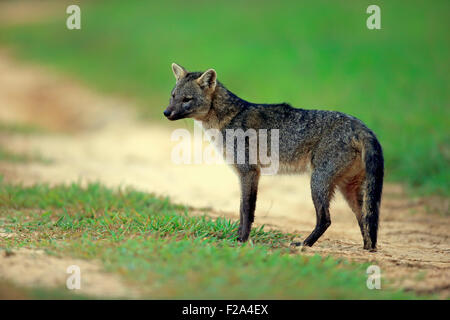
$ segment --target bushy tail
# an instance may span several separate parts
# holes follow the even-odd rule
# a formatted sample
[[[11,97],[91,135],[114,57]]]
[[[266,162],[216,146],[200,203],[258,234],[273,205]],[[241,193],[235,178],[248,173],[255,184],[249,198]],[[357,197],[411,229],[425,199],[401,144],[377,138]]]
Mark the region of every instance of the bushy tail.
[[[364,248],[370,250],[376,250],[377,237],[379,218],[379,211],[382,193],[384,170],[384,160],[381,146],[376,137],[371,135],[363,139],[363,162],[364,160],[366,174],[363,193],[363,210],[361,219],[364,242]]]

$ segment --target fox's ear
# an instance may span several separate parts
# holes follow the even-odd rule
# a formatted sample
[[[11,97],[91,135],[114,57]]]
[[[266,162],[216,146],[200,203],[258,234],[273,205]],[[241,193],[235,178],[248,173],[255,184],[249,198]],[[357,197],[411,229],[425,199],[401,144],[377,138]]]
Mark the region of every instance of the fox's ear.
[[[178,81],[184,77],[187,73],[187,72],[182,66],[175,64],[177,63],[172,63],[172,69],[176,79]]]
[[[217,76],[216,72],[214,69],[210,69],[206,71],[196,80],[199,85],[203,88],[208,88],[212,90],[214,90],[216,86],[216,82]]]

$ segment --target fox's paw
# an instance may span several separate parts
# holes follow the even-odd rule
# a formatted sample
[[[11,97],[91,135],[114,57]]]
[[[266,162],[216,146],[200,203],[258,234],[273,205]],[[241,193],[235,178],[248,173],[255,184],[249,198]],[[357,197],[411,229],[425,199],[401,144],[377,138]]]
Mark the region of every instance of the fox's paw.
[[[250,231],[244,231],[242,227],[240,226],[238,230],[237,240],[242,243],[247,241],[248,240],[250,235]]]
[[[240,232],[238,234],[237,240],[240,242],[247,242],[249,239],[250,233],[246,233]]]
[[[377,248],[375,244],[375,246],[370,245],[372,244],[366,243],[365,243],[363,248],[364,250],[368,250],[370,252],[377,252]]]
[[[291,242],[290,245],[290,250],[293,252],[301,251],[305,251],[306,249],[304,242],[298,241],[300,242]]]
[[[249,237],[239,236],[238,235],[237,241],[242,243],[247,242],[248,238]]]
[[[368,247],[364,246],[364,250],[367,250],[369,252],[374,252],[372,253],[377,252],[377,247],[371,248],[373,247]]]

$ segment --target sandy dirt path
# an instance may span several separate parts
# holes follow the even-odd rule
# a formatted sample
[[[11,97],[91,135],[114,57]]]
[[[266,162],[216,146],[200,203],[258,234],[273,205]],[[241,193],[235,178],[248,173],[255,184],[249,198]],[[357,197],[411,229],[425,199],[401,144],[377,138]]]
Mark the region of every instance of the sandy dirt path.
[[[58,183],[99,181],[109,186],[132,186],[140,190],[168,196],[174,201],[198,208],[209,208],[213,217],[223,216],[238,219],[239,195],[238,181],[233,172],[224,164],[208,165],[204,164],[176,165],[171,160],[172,148],[180,142],[170,141],[173,129],[187,127],[185,122],[155,124],[139,122],[126,101],[102,96],[69,80],[40,68],[17,62],[4,53],[0,53],[0,122],[29,123],[65,133],[29,135],[0,134],[0,146],[14,152],[37,153],[53,161],[49,164],[40,162],[24,163],[0,163],[0,171],[7,181],[31,184],[38,182]],[[329,255],[360,261],[370,261],[380,266],[384,278],[403,288],[425,293],[435,293],[442,297],[448,297],[450,290],[450,218],[441,211],[448,211],[448,201],[437,214],[426,213],[427,200],[407,198],[399,185],[387,184],[384,190],[381,212],[381,221],[378,253],[369,253],[362,250],[362,239],[354,216],[339,194],[331,206],[332,225],[313,248],[306,248],[301,254],[314,254]],[[309,176],[293,176],[263,177],[260,184],[256,213],[256,224],[297,233],[302,240],[311,232],[315,223],[315,215],[309,188]]]
[[[143,293],[137,288],[123,281],[119,275],[111,273],[105,272],[103,266],[100,261],[90,261],[79,259],[75,259],[68,257],[57,257],[48,255],[42,250],[24,248],[20,248],[0,255],[0,279],[12,282],[17,285],[23,287],[56,288],[63,290],[67,288],[66,283],[69,278],[69,284],[74,285],[75,282],[70,281],[70,276],[74,276],[74,271],[68,268],[71,266],[79,267],[80,273],[80,287],[72,288],[70,292],[90,297],[115,298],[139,298]],[[5,299],[12,299],[10,294],[5,293]]]

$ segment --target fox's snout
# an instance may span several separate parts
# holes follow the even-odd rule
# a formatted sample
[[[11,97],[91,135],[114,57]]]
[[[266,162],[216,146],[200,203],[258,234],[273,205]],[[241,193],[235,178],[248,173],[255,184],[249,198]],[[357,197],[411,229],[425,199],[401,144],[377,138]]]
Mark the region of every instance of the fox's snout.
[[[166,108],[163,113],[165,115],[163,116],[169,117],[171,115],[172,111],[167,108]]]
[[[165,117],[169,120],[176,120],[181,119],[186,117],[186,113],[182,111],[178,112],[176,109],[172,108],[170,106],[166,108],[163,113]]]
[[[169,107],[167,107],[164,111],[163,113],[166,118],[170,120],[175,120],[179,118],[177,116],[176,118],[176,113],[174,109],[172,109]]]

